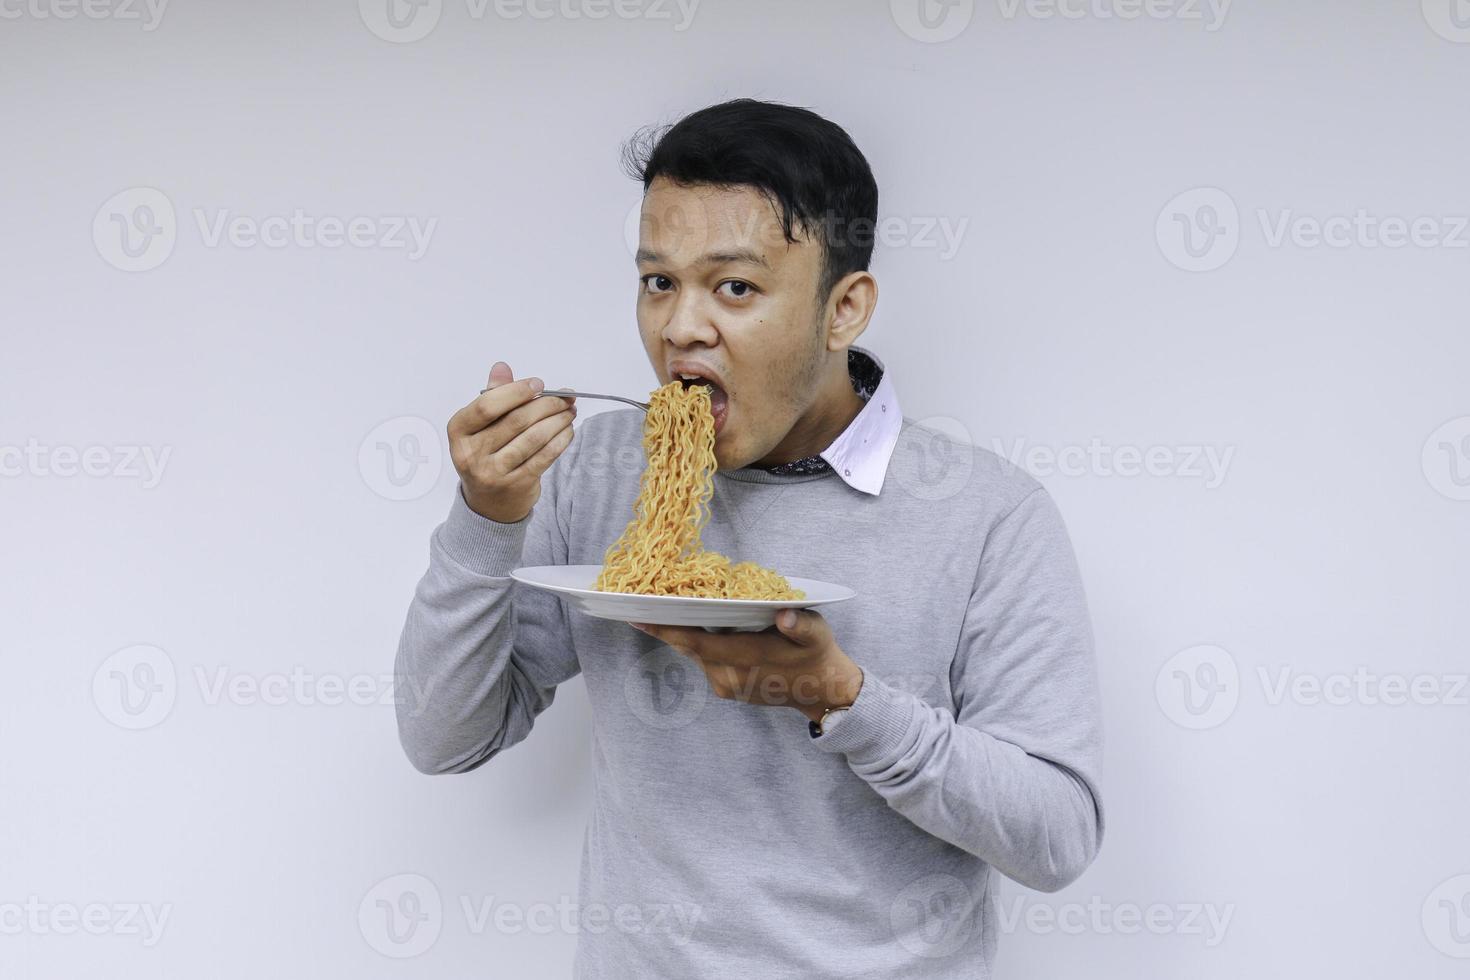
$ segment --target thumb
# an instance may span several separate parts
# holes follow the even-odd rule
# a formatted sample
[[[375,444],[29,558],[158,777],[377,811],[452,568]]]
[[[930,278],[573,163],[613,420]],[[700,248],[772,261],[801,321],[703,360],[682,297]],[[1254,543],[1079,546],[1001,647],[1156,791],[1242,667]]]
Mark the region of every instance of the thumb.
[[[494,388],[514,380],[514,375],[509,365],[502,361],[498,361],[492,366],[486,387],[489,389]]]
[[[818,643],[826,636],[828,629],[826,622],[820,614],[809,610],[784,609],[779,612],[776,618],[776,626],[779,632],[788,639],[800,645],[809,646]]]

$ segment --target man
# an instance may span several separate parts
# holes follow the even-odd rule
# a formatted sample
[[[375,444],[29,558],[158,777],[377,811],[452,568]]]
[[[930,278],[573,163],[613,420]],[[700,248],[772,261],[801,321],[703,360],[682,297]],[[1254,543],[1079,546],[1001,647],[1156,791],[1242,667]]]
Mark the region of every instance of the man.
[[[637,324],[659,384],[690,374],[714,383],[718,473],[704,545],[731,558],[854,587],[855,600],[782,616],[771,631],[733,634],[612,622],[572,614],[554,595],[514,584],[507,574],[517,565],[596,564],[632,516],[638,482],[642,413],[607,411],[572,430],[576,407],[496,363],[487,390],[452,417],[447,431],[462,483],[409,612],[396,667],[427,700],[400,704],[400,737],[413,764],[426,773],[468,772],[524,738],[560,683],[582,672],[594,714],[595,801],[583,850],[577,975],[600,978],[819,977],[988,977],[998,940],[992,868],[1033,889],[1058,890],[1091,863],[1102,841],[1099,712],[1089,619],[1071,547],[1053,501],[1037,483],[983,450],[944,441],[948,470],[914,449],[943,438],[902,418],[893,384],[874,355],[854,346],[873,314],[878,289],[869,269],[878,190],[865,159],[843,130],[806,109],[742,100],[708,108],[630,144],[629,164],[645,188],[638,258]]]

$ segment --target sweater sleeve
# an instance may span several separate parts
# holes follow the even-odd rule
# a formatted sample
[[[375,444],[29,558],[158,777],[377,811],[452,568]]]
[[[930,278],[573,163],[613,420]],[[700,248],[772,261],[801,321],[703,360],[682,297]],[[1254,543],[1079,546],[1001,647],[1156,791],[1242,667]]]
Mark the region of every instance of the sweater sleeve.
[[[431,535],[429,567],[418,584],[403,627],[395,663],[398,732],[403,749],[416,769],[431,774],[467,772],[526,737],[538,715],[552,703],[555,686],[579,672],[565,609],[554,595],[516,583],[508,574],[515,566],[566,564],[568,547],[558,519],[553,480],[545,479],[542,496],[526,519],[513,524],[497,523],[473,512],[456,489],[450,515]]]
[[[841,724],[814,742],[822,750],[845,753],[849,766],[895,809],[925,831],[983,859],[1025,887],[1054,892],[1076,879],[1095,857],[1103,838],[1104,822],[1100,792],[1101,724],[1091,626],[1073,550],[1057,509],[1046,490],[1035,489],[992,527],[987,536],[950,671],[955,710],[940,709],[868,672],[853,707]]]

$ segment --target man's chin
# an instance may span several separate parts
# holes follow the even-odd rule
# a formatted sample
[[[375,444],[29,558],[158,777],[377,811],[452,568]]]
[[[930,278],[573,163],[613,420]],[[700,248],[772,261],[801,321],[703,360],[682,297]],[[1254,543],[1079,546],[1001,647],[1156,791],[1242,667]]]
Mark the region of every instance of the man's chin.
[[[714,448],[717,470],[730,470],[737,469],[752,465],[754,459],[747,459],[739,446],[734,445],[727,435],[717,436]]]

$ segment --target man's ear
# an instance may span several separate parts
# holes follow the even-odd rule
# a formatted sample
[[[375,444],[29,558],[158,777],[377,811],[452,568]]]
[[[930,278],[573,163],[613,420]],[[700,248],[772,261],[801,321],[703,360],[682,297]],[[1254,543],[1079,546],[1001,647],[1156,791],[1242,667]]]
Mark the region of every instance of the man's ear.
[[[845,350],[853,344],[866,329],[876,306],[878,292],[876,280],[868,271],[856,271],[847,275],[834,286],[828,300],[828,313],[827,350],[832,351]]]

